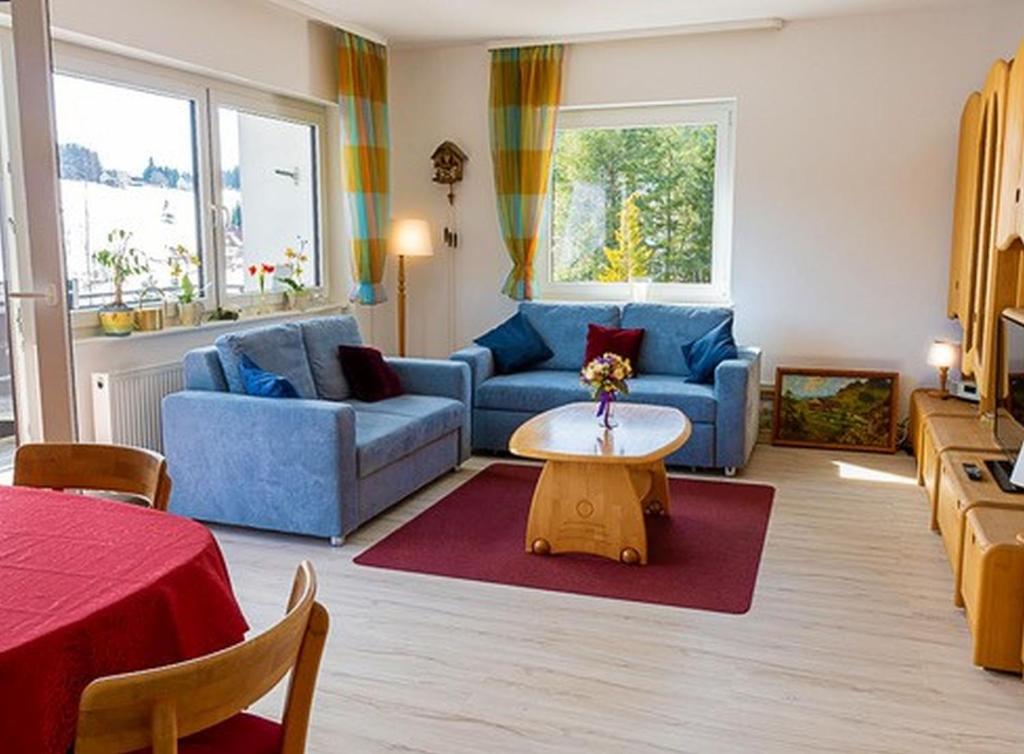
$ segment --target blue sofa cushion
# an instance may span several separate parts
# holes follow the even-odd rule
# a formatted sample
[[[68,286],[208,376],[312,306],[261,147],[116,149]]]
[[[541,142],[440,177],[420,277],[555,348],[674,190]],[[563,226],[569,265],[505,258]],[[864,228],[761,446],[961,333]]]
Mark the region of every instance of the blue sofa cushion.
[[[490,350],[498,373],[514,373],[550,358],[553,354],[544,341],[522,313],[517,313],[506,321],[476,339],[475,343]]]
[[[642,375],[629,381],[630,393],[620,399],[626,402],[638,402],[673,407],[683,411],[692,422],[715,422],[717,414],[717,401],[714,386],[687,382],[686,378],[669,375]]]
[[[737,358],[738,352],[732,333],[732,318],[729,318],[692,343],[682,346],[682,351],[691,373],[687,380],[693,383],[714,384],[715,368],[723,361]]]
[[[298,395],[294,387],[286,378],[261,368],[246,355],[242,354],[239,368],[246,393],[252,396],[274,398],[297,398]]]
[[[362,345],[362,340],[356,319],[350,315],[310,319],[299,323],[317,394],[320,399],[340,401],[348,398],[352,393],[346,380],[338,356],[338,346],[343,345]]]
[[[448,398],[409,394],[372,403],[349,401],[355,412],[357,465],[359,477],[364,477],[412,453],[423,446],[461,428],[464,408],[462,403]]]
[[[545,411],[570,402],[591,400],[588,389],[579,383],[579,372],[573,371],[538,370],[509,375],[499,375],[485,381],[477,390],[476,407],[535,413]]]
[[[578,371],[583,365],[589,323],[609,328],[619,328],[619,307],[613,304],[593,304],[522,302],[519,309],[553,352],[551,357],[537,364],[536,368],[548,370],[567,370]]]
[[[524,412],[532,414],[552,409],[567,403],[591,400],[589,392],[579,381],[578,373],[544,370],[492,377],[481,385],[477,392],[476,407],[482,409]],[[680,409],[694,422],[715,422],[717,404],[714,389],[710,386],[687,383],[683,377],[662,375],[643,375],[629,381],[630,394],[621,398],[625,401],[639,402],[670,406]]]
[[[301,331],[297,324],[288,323],[222,335],[215,342],[230,391],[234,393],[245,394],[245,390],[239,369],[241,357],[244,353],[264,369],[284,377],[293,385],[300,398],[315,399],[317,395],[305,348]]]
[[[690,370],[681,352],[681,347],[697,340],[706,333],[732,316],[732,310],[724,307],[701,307],[646,303],[629,303],[624,307],[621,326],[625,328],[644,328],[646,332],[641,348],[638,366],[638,373],[689,376]]]

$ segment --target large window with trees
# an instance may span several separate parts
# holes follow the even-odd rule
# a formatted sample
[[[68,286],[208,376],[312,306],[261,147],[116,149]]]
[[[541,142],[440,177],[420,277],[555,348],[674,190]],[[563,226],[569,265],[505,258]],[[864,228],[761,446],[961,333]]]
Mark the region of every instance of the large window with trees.
[[[733,102],[564,109],[560,116],[553,163],[553,186],[548,237],[541,263],[542,292],[558,297],[619,299],[628,297],[641,280],[652,298],[688,301],[724,301],[728,299],[729,248],[731,241]]]
[[[170,300],[206,299],[208,307],[274,302],[284,293],[318,289],[323,285],[322,224],[322,156],[326,125],[326,107],[134,61],[122,66],[104,54],[78,53],[60,58],[54,89],[60,172],[61,205],[69,299],[74,310],[85,310],[75,325],[88,327],[86,312],[113,302],[119,287],[125,303],[133,304],[144,290],[155,286]]]

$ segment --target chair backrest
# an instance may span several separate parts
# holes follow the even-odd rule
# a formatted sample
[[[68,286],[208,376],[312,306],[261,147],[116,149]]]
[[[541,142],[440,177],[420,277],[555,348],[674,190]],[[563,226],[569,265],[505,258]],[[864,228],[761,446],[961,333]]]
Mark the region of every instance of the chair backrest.
[[[40,443],[20,445],[15,454],[13,483],[18,486],[55,489],[74,489],[115,492],[142,498],[157,510],[166,510],[171,490],[171,483],[163,456],[150,450],[119,445],[91,444]]]
[[[305,747],[312,696],[329,622],[326,610],[316,600],[316,577],[312,565],[306,560],[298,568],[286,614],[280,622],[252,639],[208,656],[160,668],[93,680],[83,693],[80,703],[75,754],[118,754],[152,746],[153,754],[176,754],[178,740],[228,720],[270,691],[288,672],[292,671],[284,710],[282,754],[299,754]]]

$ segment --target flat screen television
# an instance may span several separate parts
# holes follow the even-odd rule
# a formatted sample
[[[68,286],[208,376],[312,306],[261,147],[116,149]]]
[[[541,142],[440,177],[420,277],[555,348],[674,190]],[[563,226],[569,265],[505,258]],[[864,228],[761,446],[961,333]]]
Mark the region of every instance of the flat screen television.
[[[1024,309],[1006,309],[1000,318],[997,343],[998,360],[996,373],[997,385],[994,426],[995,440],[1005,455],[1005,459],[987,464],[1000,487],[1007,491],[1024,491],[1010,482],[1010,474],[1024,441]]]

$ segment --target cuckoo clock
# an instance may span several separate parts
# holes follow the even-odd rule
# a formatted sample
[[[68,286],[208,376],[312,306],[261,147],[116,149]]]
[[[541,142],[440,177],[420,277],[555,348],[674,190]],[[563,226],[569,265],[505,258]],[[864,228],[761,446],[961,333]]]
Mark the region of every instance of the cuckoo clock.
[[[464,164],[469,158],[457,145],[450,141],[445,141],[437,147],[431,156],[433,167],[433,182],[448,186],[447,196],[449,204],[449,222],[444,229],[443,240],[446,245],[453,248],[458,246],[458,233],[456,229],[454,202],[454,184],[463,180]]]

